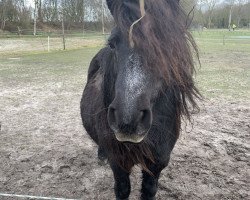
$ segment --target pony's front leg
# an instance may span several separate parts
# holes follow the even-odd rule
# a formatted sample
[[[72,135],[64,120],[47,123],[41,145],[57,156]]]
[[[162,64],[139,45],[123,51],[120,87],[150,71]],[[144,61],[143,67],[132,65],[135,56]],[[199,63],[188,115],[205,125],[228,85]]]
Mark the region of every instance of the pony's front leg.
[[[161,172],[168,164],[169,159],[165,162],[160,164],[152,164],[149,168],[152,174],[150,174],[147,172],[143,170],[142,172],[143,174],[142,181],[141,196],[141,200],[154,200],[157,198],[155,197],[158,189],[158,180]]]
[[[129,176],[131,174],[125,171],[120,167],[116,164],[114,163],[110,163],[114,176],[114,178],[115,182],[114,187],[116,198],[116,200],[128,200],[130,194],[131,188]]]
[[[148,173],[148,172],[143,171],[143,177],[141,193],[141,200],[154,200],[156,199],[155,196],[157,192],[158,188],[158,181],[160,173],[160,171],[156,176],[156,174],[153,176],[149,174]]]
[[[107,155],[104,148],[101,146],[99,146],[98,149],[98,154],[99,164],[102,165],[107,163],[105,162],[107,159]]]

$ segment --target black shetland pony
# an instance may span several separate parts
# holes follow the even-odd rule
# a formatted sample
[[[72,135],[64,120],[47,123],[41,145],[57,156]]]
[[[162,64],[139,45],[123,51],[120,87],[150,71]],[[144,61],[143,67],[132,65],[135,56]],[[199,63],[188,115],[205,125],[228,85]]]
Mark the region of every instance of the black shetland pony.
[[[191,35],[187,30],[187,16],[182,12],[178,0],[107,0],[107,4],[114,18],[116,25],[111,34],[106,47],[99,51],[90,64],[87,83],[81,101],[81,115],[84,127],[93,140],[99,145],[98,156],[101,160],[108,159],[114,175],[116,199],[128,199],[131,190],[129,176],[133,165],[140,165],[142,169],[142,180],[141,199],[146,200],[155,199],[159,177],[161,172],[168,164],[171,152],[179,135],[182,115],[190,118],[190,108],[198,108],[195,99],[200,97],[199,93],[194,84],[192,76],[194,71],[193,53],[198,53]]]

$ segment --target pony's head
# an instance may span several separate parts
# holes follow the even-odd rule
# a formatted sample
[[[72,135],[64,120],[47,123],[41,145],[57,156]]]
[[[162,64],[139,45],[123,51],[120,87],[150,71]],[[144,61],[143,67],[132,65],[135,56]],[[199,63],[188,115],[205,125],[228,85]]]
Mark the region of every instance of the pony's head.
[[[172,100],[174,104],[179,115],[184,114],[189,118],[190,114],[188,109],[187,102],[196,107],[194,97],[200,95],[194,85],[192,76],[194,69],[193,57],[191,49],[194,49],[197,53],[195,44],[186,26],[187,17],[181,9],[178,0],[107,0],[107,4],[114,18],[116,25],[111,34],[108,43],[112,56],[112,65],[108,66],[108,70],[112,72],[112,77],[106,77],[106,90],[110,100],[107,104],[108,108],[108,119],[109,125],[114,132],[118,141],[125,142],[140,143],[144,139],[152,125],[153,117],[153,109],[159,96],[165,96],[171,93],[174,97]],[[107,82],[112,84],[107,87]],[[108,79],[112,78],[113,83]]]

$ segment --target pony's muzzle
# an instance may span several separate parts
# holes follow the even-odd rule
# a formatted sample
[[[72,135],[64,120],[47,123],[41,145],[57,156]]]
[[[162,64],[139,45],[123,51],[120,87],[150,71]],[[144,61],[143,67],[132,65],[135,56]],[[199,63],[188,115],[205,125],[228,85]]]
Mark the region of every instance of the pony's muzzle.
[[[111,104],[108,111],[108,120],[110,128],[113,130],[118,141],[122,142],[126,142],[139,143],[144,139],[147,133],[151,126],[152,122],[152,111],[149,109],[144,109],[140,110],[134,109],[132,112],[124,111]]]

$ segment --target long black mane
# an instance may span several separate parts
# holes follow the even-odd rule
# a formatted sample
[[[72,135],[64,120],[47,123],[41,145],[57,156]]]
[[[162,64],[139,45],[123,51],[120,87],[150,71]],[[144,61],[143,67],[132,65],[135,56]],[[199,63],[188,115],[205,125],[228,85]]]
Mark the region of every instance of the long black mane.
[[[198,109],[198,107],[195,98],[200,97],[199,92],[195,86],[192,77],[195,71],[193,56],[195,54],[199,60],[197,48],[191,34],[189,33],[187,25],[188,17],[181,8],[178,0],[145,0],[145,4],[146,16],[134,27],[132,36],[135,47],[139,52],[146,67],[158,74],[162,74],[162,76],[165,80],[168,87],[175,88],[176,94],[180,95],[179,111],[181,115],[185,115],[190,120],[190,110],[188,107],[189,103],[193,108]],[[117,26],[125,38],[129,37],[130,25],[140,17],[140,11],[138,1],[126,1],[118,0],[109,5],[111,8],[112,13]]]

